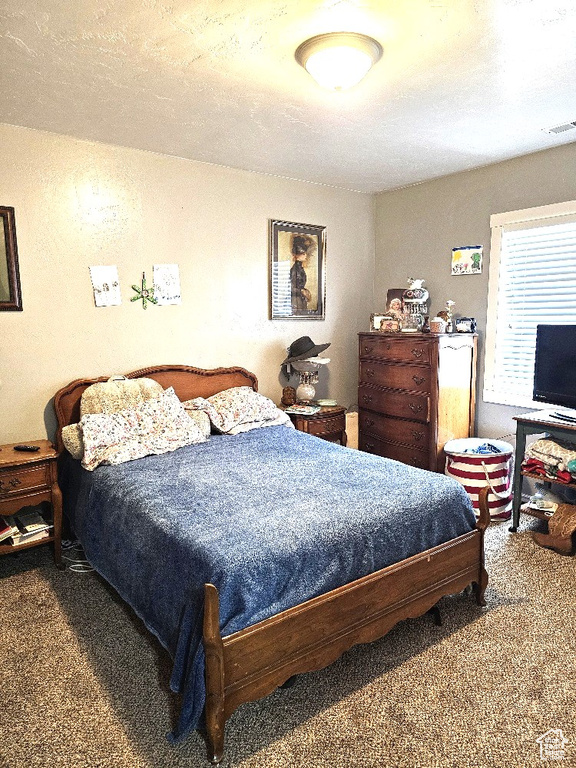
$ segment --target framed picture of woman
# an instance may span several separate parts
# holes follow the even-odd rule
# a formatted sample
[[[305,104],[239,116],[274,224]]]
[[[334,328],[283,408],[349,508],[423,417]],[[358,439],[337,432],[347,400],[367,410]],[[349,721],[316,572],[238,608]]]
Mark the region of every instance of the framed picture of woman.
[[[0,206],[0,311],[22,311],[22,306],[16,238],[14,208]]]
[[[270,219],[270,319],[325,319],[325,269],[326,247],[326,228],[322,226],[303,224]]]

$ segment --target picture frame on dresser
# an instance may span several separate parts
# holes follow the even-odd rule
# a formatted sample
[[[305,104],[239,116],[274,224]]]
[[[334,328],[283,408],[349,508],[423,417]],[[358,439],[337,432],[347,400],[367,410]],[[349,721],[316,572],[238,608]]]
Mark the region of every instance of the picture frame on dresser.
[[[326,289],[325,280],[326,256],[326,227],[278,220],[269,220],[270,257],[270,319],[310,319],[325,320]]]
[[[383,312],[379,313],[372,313],[370,316],[370,331],[380,331],[382,324],[387,317],[386,313]]]
[[[14,207],[0,206],[0,311],[23,311],[22,302],[19,270]]]

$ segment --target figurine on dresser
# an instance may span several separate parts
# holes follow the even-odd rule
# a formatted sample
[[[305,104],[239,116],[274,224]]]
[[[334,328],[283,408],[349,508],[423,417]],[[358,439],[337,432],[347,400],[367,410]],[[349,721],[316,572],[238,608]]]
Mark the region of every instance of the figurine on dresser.
[[[404,310],[403,313],[402,332],[418,332],[423,329],[424,319],[428,312],[427,302],[429,298],[429,291],[423,287],[424,283],[424,279],[418,279],[408,278],[409,287],[403,293],[402,301]]]

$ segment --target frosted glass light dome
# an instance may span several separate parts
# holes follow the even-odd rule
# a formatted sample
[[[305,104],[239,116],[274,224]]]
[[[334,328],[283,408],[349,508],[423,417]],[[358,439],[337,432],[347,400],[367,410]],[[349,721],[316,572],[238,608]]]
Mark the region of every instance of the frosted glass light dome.
[[[318,35],[302,43],[295,52],[296,59],[322,87],[334,90],[345,90],[352,87],[362,80],[373,65],[381,58],[383,50],[380,44],[372,38],[358,33],[345,33],[341,32]]]

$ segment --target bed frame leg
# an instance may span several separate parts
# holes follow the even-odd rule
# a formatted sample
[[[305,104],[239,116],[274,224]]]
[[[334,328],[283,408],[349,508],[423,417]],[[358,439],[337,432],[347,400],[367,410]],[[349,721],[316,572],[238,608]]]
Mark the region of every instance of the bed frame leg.
[[[486,605],[484,595],[488,582],[488,575],[484,565],[484,533],[490,522],[490,515],[488,503],[488,496],[491,490],[488,485],[480,490],[479,497],[479,516],[476,526],[481,534],[481,550],[482,554],[480,564],[478,578],[473,584],[475,594],[477,603],[482,606]]]
[[[204,616],[203,623],[203,641],[205,653],[206,699],[205,710],[209,761],[216,765],[222,760],[224,747],[225,703],[224,680],[224,658],[223,645],[219,627],[219,598],[217,588],[211,584],[205,584]]]

